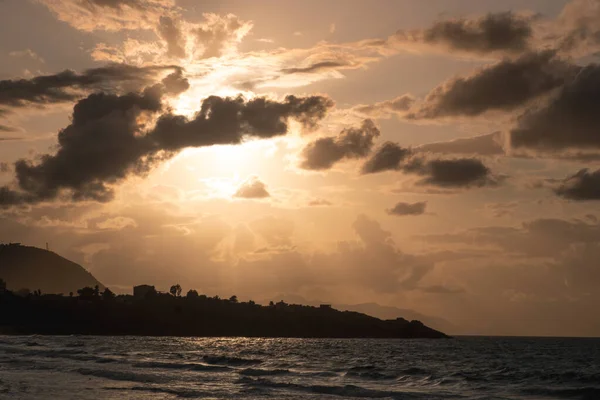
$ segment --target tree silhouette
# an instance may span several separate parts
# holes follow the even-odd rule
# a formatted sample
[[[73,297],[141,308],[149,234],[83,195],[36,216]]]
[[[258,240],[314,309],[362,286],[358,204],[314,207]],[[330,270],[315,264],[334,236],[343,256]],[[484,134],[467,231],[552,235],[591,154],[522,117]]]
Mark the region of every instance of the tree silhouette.
[[[180,297],[181,295],[182,289],[180,285],[178,284],[174,284],[176,285],[171,286],[170,290],[170,294],[176,297]]]
[[[192,289],[188,291],[186,295],[187,298],[198,298],[199,296],[198,292],[195,290]]]
[[[94,288],[89,287],[85,287],[77,290],[78,296],[80,299],[85,300],[93,300],[96,296],[96,292]]]
[[[233,303],[238,303],[238,299],[236,295],[234,295],[230,297],[229,301]]]
[[[103,291],[102,296],[103,300],[111,300],[115,298],[115,294],[108,288],[105,288],[104,293]]]

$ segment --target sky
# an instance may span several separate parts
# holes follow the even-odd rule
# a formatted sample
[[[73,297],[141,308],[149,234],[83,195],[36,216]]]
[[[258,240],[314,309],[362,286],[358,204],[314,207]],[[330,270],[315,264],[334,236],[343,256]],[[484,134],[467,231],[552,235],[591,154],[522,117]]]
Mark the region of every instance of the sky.
[[[153,284],[164,290],[174,283],[211,295],[263,301],[284,299],[339,304],[377,303],[446,319],[464,334],[600,336],[600,265],[600,64],[600,1],[596,0],[404,0],[348,1],[202,0],[4,0],[0,2],[0,241],[44,246],[86,267],[103,283],[118,292],[129,292],[134,284]]]

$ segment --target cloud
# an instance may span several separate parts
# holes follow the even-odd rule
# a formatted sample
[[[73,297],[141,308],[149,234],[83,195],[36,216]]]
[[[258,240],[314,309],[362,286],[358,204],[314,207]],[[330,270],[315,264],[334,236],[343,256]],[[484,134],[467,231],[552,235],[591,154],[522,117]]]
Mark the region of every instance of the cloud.
[[[220,144],[240,144],[244,137],[267,138],[287,134],[289,119],[295,119],[308,129],[314,128],[333,104],[329,99],[320,96],[302,97],[288,96],[280,102],[258,97],[248,101],[241,97],[234,98],[208,97],[203,101],[199,112],[191,119],[168,112],[160,115],[154,127],[148,126],[148,122],[163,111],[162,96],[172,88],[162,84],[146,88],[143,92],[120,95],[95,93],[80,101],[74,107],[71,124],[59,132],[57,153],[44,155],[37,161],[21,159],[14,164],[18,188],[0,187],[0,205],[8,206],[63,198],[73,201],[93,200],[98,201],[110,201],[114,194],[113,185],[132,175],[145,175],[156,163],[169,158],[186,147],[199,147]]]
[[[600,43],[600,3],[596,0],[572,0],[565,5],[554,25],[545,39],[550,41],[562,51],[579,57],[592,54],[598,51]]]
[[[369,154],[374,144],[374,139],[380,135],[380,132],[372,120],[364,120],[360,128],[347,128],[341,131],[337,137],[327,137],[318,139],[308,144],[302,151],[302,157],[301,168],[311,170],[319,170],[330,169],[335,163],[344,159],[352,159],[363,158]]]
[[[400,216],[415,216],[424,214],[427,206],[427,202],[419,202],[413,203],[399,202],[393,208],[385,210],[389,215]]]
[[[325,199],[313,199],[308,202],[308,206],[314,207],[323,206],[332,206],[333,204],[333,203]]]
[[[386,210],[386,212],[390,215],[402,216],[409,215],[421,215],[425,213],[425,208],[427,208],[427,201],[421,201],[416,203],[407,203],[401,202],[397,203],[394,207]]]
[[[204,58],[219,57],[226,52],[230,50],[246,36],[253,26],[251,22],[243,21],[233,14],[221,16],[207,12],[204,16],[206,22],[195,27],[190,30],[196,41],[196,45],[199,49],[196,56]]]
[[[470,158],[464,158],[460,159],[439,159],[427,161],[425,164],[417,163],[416,172],[426,177],[419,183],[423,184],[449,188],[470,187],[496,186],[499,182],[499,178],[493,176],[490,169],[478,159]],[[412,172],[413,167],[411,165],[408,170]]]
[[[502,132],[495,132],[495,133],[465,138],[459,138],[444,142],[438,142],[425,144],[414,148],[415,153],[416,152],[447,154],[475,155],[484,156],[497,156],[505,154],[505,140]]]
[[[352,108],[353,111],[375,118],[388,118],[394,115],[403,115],[408,111],[415,101],[415,99],[412,95],[406,94],[393,99],[369,105],[359,105]]]
[[[174,19],[163,15],[159,20],[159,24],[157,28],[158,34],[167,44],[167,55],[172,57],[183,58],[186,56],[184,36],[178,22]]]
[[[36,0],[47,7],[61,20],[69,24],[78,30],[89,31],[99,30],[116,31],[124,29],[153,29],[158,23],[161,16],[169,15],[175,11],[175,0]]]
[[[17,129],[13,127],[4,125],[0,125],[0,132],[13,132],[17,131]]]
[[[402,162],[413,153],[409,148],[404,148],[393,142],[386,142],[378,148],[378,149],[364,164],[362,168],[362,173],[367,174],[376,173],[391,170],[397,170]]]
[[[310,65],[305,67],[285,68],[280,71],[284,74],[292,74],[305,73],[303,74],[320,72],[324,70],[332,69],[336,69],[349,65],[344,62],[334,61],[322,61]]]
[[[103,67],[85,70],[82,74],[69,70],[52,75],[38,76],[31,79],[7,80],[0,81],[0,106],[23,107],[32,103],[41,104],[47,104],[72,101],[82,97],[86,92],[98,90],[107,91],[120,89],[123,85],[142,87],[154,80],[162,73],[171,70],[175,70],[182,74],[180,67],[168,66],[137,67],[121,64],[115,64]]]
[[[519,119],[516,127],[511,130],[510,134],[511,148],[516,149],[533,149],[542,152],[558,152],[571,149],[596,150],[600,149],[600,116],[595,105],[600,103],[600,65],[592,64],[582,68],[575,78],[564,85],[556,95],[547,104],[524,113]]]
[[[582,169],[575,174],[563,180],[558,187],[554,189],[556,194],[567,199],[577,201],[596,200],[600,200],[600,169],[592,172],[587,169]]]
[[[436,21],[431,27],[422,30],[404,31],[398,31],[393,38],[401,43],[421,43],[429,45],[438,46],[451,50],[468,52],[476,54],[503,53],[520,53],[530,48],[530,42],[533,37],[533,30],[531,25],[534,19],[532,16],[522,15],[510,12],[492,13],[480,17],[448,19]]]
[[[417,184],[422,185],[429,185],[447,188],[461,188],[491,186],[495,186],[503,179],[493,175],[491,171],[480,159],[472,158],[436,159],[427,154],[415,154],[412,149],[403,148],[395,143],[387,142],[378,149],[365,163],[362,168],[362,174],[369,174],[387,171],[401,171],[408,174],[415,174],[423,177]]]
[[[264,239],[269,246],[291,246],[295,227],[294,223],[290,220],[284,218],[273,216],[266,216],[254,220],[249,223],[250,228],[263,239]]]
[[[406,116],[410,119],[431,119],[444,117],[468,116],[473,117],[492,110],[509,111],[521,106],[534,99],[546,93],[563,85],[567,80],[575,75],[579,68],[557,58],[552,50],[536,53],[528,53],[516,59],[506,59],[494,65],[484,68],[470,76],[451,79],[429,93],[423,103],[419,105]]]
[[[265,184],[257,178],[253,177],[248,180],[241,185],[234,195],[234,197],[249,199],[261,199],[265,198],[270,197],[270,193],[268,192]]]
[[[25,50],[13,51],[9,52],[9,56],[12,57],[21,58],[25,58],[25,57],[43,64],[45,61],[43,58],[36,53],[30,49],[23,49]]]

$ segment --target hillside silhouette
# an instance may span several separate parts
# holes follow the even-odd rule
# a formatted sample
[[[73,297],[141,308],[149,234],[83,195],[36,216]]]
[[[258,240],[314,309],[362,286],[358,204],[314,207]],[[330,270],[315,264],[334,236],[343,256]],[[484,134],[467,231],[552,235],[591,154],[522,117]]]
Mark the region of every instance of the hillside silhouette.
[[[34,247],[12,244],[0,244],[0,276],[6,283],[8,289],[15,291],[26,288],[32,291],[39,290],[43,293],[68,294],[86,286],[91,287],[98,285],[100,289],[105,288],[95,277],[81,266],[53,252]]]
[[[262,306],[252,301],[240,302],[235,295],[228,299],[207,296],[190,289],[184,297],[180,284],[173,285],[168,293],[159,293],[153,286],[141,285],[134,288],[134,295],[116,295],[109,289],[104,287],[88,272],[80,266],[46,250],[13,244],[0,245],[0,334],[61,334],[172,336],[235,336],[258,337],[343,338],[445,338],[445,334],[428,327],[419,321],[408,321],[402,318],[384,320],[353,311],[340,311],[324,304],[317,307],[280,302]]]

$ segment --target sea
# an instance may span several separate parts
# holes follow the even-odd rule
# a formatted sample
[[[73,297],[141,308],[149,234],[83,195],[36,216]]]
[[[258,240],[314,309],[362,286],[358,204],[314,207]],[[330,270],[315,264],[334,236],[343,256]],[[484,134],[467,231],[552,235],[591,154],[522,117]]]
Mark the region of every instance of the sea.
[[[432,340],[306,339],[133,337],[56,336],[0,336],[0,399],[333,399],[567,399],[600,400],[600,339],[463,337]]]

